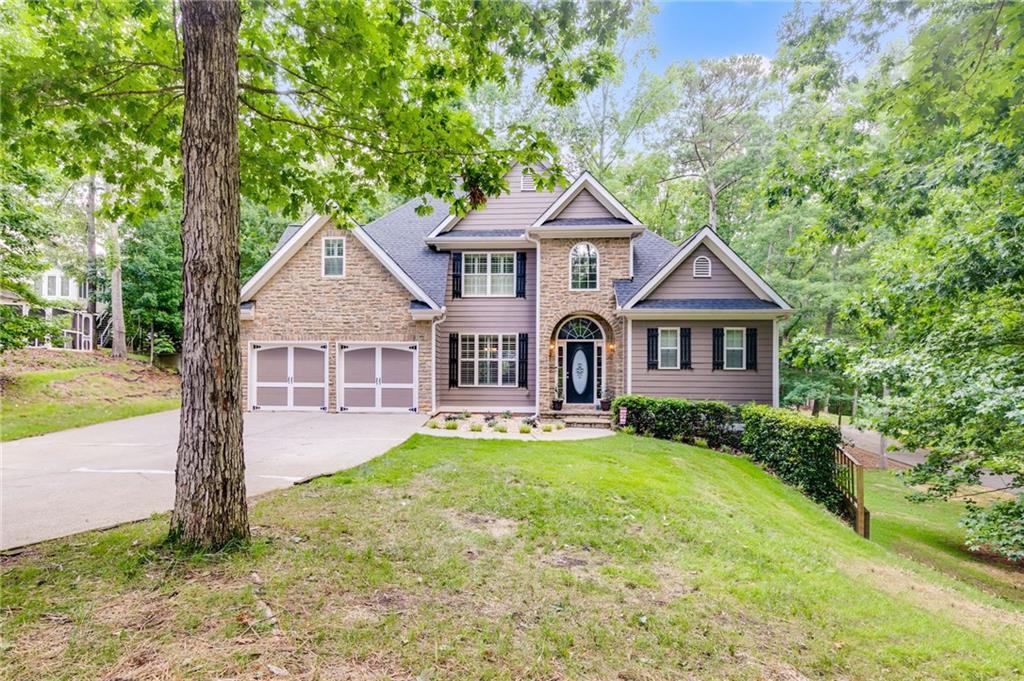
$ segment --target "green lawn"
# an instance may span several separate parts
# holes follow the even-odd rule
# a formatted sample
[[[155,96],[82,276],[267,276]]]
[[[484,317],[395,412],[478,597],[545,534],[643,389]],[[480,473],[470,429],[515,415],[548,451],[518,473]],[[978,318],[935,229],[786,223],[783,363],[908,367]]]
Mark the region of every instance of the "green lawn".
[[[553,443],[465,440],[418,436],[365,466],[259,498],[250,509],[256,538],[246,548],[207,558],[175,554],[161,545],[167,517],[45,544],[8,561],[3,569],[3,675],[7,678],[276,678],[281,670],[301,679],[431,678],[754,679],[1011,679],[1024,674],[1024,606],[1006,595],[991,594],[856,536],[847,526],[743,459],[665,441],[620,435],[604,439]],[[885,537],[885,512],[878,510],[875,531]]]
[[[964,510],[962,502],[931,501],[923,503],[913,503],[907,500],[908,489],[893,472],[870,470],[865,474],[866,504],[871,513],[871,539],[898,553],[930,566],[948,576],[1019,604],[1024,604],[1024,565],[1015,569],[983,556],[974,555],[963,547],[964,532],[957,524]]]
[[[78,353],[54,350],[33,349],[7,353],[0,357],[0,385],[2,389],[2,404],[0,408],[0,440],[5,441],[106,421],[176,408],[180,405],[180,390],[177,375],[134,360],[118,361],[98,353]]]

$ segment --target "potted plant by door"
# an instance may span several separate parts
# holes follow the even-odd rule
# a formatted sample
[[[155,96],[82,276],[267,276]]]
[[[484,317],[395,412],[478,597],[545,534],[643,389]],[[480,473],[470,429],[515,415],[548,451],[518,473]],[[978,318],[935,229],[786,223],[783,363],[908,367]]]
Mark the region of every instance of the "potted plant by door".
[[[600,411],[610,411],[613,395],[610,391],[600,400]]]
[[[557,411],[562,411],[563,403],[562,386],[557,386],[554,398],[552,401],[552,410]]]

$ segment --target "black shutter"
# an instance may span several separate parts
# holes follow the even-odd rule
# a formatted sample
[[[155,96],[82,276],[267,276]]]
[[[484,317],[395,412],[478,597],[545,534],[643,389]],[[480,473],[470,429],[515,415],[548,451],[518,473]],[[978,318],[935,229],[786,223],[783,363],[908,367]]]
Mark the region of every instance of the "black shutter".
[[[526,298],[526,252],[516,252],[516,298]]]
[[[528,333],[518,333],[518,387],[523,388],[528,388]]]
[[[657,328],[647,328],[647,370],[658,369],[659,364],[658,357],[658,343],[659,341]]]
[[[724,368],[724,328],[712,328],[712,370],[720,370]]]
[[[459,363],[459,334],[455,333],[449,333],[449,388],[453,388],[458,386]]]
[[[681,357],[680,368],[685,369],[692,369],[691,352],[691,328],[681,328],[680,331]]]
[[[757,328],[748,327],[746,330],[746,370],[757,370]]]
[[[462,252],[452,252],[452,298],[462,298]]]

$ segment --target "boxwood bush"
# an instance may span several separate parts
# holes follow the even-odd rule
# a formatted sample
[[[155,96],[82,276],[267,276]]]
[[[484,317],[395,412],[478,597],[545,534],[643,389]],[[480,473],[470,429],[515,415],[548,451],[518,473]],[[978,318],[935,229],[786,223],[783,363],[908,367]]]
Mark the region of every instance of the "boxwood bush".
[[[836,425],[789,410],[751,404],[742,407],[741,412],[744,426],[740,448],[756,461],[784,481],[800,489],[803,493],[837,513],[842,509],[842,497],[834,482],[834,452],[841,442],[841,431]]]
[[[706,400],[690,400],[671,398],[654,398],[632,395],[618,396],[612,403],[612,417],[617,425],[619,410],[624,406],[627,410],[627,419],[625,425],[632,428],[637,434],[690,443],[702,438],[709,447],[717,449],[723,446],[739,448],[739,433],[737,427],[740,420],[738,408],[723,402]]]

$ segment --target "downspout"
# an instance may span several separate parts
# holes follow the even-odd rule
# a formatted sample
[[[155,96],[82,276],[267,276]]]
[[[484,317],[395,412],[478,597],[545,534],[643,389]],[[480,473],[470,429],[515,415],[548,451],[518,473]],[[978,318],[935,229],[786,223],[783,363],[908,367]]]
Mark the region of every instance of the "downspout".
[[[437,412],[437,388],[436,363],[437,329],[439,324],[444,322],[446,318],[446,307],[441,309],[441,314],[431,322],[431,417]]]
[[[535,244],[536,262],[535,309],[535,403],[534,417],[540,418],[540,405],[540,357],[542,349],[540,333],[540,311],[541,281],[541,246],[539,238],[530,237],[528,230],[525,235],[526,240]],[[546,345],[544,349],[546,352]]]
[[[779,390],[780,386],[779,375],[779,340],[777,327],[778,317],[772,318],[772,386],[772,407],[779,407]]]

